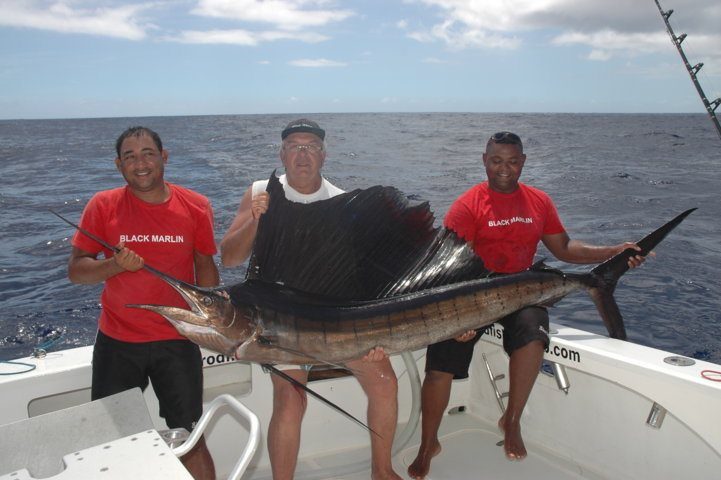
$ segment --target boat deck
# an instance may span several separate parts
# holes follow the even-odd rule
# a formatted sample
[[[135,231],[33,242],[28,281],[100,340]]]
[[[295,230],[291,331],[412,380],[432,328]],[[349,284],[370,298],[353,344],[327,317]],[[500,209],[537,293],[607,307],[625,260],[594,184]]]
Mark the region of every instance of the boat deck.
[[[721,365],[681,358],[662,351],[609,339],[566,327],[555,326],[546,360],[557,365],[539,376],[521,422],[529,456],[522,462],[507,461],[498,443],[502,438],[495,424],[501,414],[503,395],[508,391],[507,356],[501,349],[501,335],[488,335],[477,344],[469,379],[454,383],[449,405],[454,412],[465,406],[465,411],[444,416],[440,434],[443,450],[433,461],[428,480],[481,478],[500,479],[638,479],[717,478],[721,467],[721,411],[717,408],[721,397]],[[0,426],[79,406],[89,401],[91,346],[49,354],[43,359],[23,359],[37,368],[0,379],[4,397]],[[303,436],[296,480],[357,480],[370,478],[368,433],[319,402],[310,401],[303,424]],[[208,353],[205,381],[208,411],[218,395],[230,395],[256,414],[265,427],[272,412],[272,387],[270,377],[259,366],[226,361]],[[220,478],[226,478],[238,461],[249,434],[246,418],[227,410],[212,421],[205,435]],[[366,399],[358,382],[351,377],[314,381],[313,389],[359,418],[365,418]],[[412,392],[417,373],[396,356],[392,358],[399,380],[399,419],[413,423],[418,399]],[[271,478],[264,434],[242,480]],[[421,442],[418,429],[394,457],[395,471],[404,478]],[[156,431],[165,429],[152,388],[148,387],[139,402]],[[18,449],[17,437],[0,435],[7,443],[2,450]],[[409,365],[423,367],[423,352],[415,352]],[[10,466],[0,458],[0,466],[7,466],[10,474],[26,464]],[[162,478],[148,465],[148,477],[133,478]],[[398,425],[399,437],[404,437],[405,422]],[[47,437],[36,448],[48,447]],[[69,447],[71,453],[88,445]]]
[[[445,416],[439,434],[443,450],[433,461],[428,480],[463,480],[473,478],[485,478],[499,480],[537,479],[542,480],[571,480],[600,478],[586,472],[581,473],[580,468],[546,451],[539,445],[527,443],[528,457],[520,462],[506,460],[499,442],[503,439],[495,426],[483,422],[471,414],[465,412]],[[327,480],[368,480],[371,474],[367,464],[369,453],[368,448],[363,448],[299,459],[296,480],[313,478]],[[417,430],[408,445],[393,458],[396,472],[404,478],[409,478],[406,473],[408,466],[414,459],[420,442],[420,434]],[[269,469],[247,471],[253,480],[271,479]],[[344,465],[362,465],[365,461],[365,468],[354,473],[342,473]]]

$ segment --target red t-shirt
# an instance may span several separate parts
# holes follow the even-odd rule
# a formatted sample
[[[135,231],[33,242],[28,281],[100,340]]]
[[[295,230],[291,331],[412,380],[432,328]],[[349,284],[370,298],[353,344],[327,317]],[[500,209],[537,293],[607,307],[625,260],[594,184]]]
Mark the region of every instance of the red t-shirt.
[[[168,183],[171,194],[169,199],[161,204],[151,204],[138,199],[127,186],[100,192],[94,195],[85,208],[79,225],[114,246],[122,241],[145,260],[146,264],[185,282],[195,283],[194,252],[206,255],[216,254],[211,205],[207,198],[190,190]],[[106,280],[101,298],[102,310],[99,320],[99,329],[109,337],[128,342],[143,342],[183,338],[170,323],[158,314],[142,309],[124,307],[128,304],[154,304],[188,308],[187,304],[172,287],[145,269],[134,272],[123,272]],[[86,252],[96,254],[102,251],[107,259],[113,253],[78,231],[72,239],[72,245]]]
[[[497,192],[489,188],[487,181],[470,188],[452,204],[444,220],[444,225],[455,232],[462,238],[472,243],[474,250],[481,258],[489,270],[500,273],[515,273],[531,267],[541,236],[561,233],[565,231],[552,200],[547,194],[540,190],[521,183],[516,191],[509,194]]]

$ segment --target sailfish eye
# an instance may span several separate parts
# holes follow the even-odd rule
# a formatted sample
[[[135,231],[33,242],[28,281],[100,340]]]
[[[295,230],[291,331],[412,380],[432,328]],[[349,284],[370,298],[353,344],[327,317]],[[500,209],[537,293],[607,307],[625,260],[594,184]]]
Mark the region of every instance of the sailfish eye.
[[[212,298],[208,296],[204,296],[202,299],[202,303],[206,306],[210,306],[213,304],[213,300]]]

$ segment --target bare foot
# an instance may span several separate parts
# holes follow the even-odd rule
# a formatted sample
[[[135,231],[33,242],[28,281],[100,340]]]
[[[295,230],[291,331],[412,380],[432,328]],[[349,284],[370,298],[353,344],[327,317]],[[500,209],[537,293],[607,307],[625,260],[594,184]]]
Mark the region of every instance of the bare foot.
[[[391,469],[391,470],[386,472],[372,473],[371,478],[373,480],[404,480],[398,475]]]
[[[523,460],[527,455],[527,453],[521,434],[520,422],[505,422],[505,415],[499,419],[498,425],[499,429],[504,433],[504,442],[503,444],[506,457],[509,460]]]
[[[408,474],[412,479],[419,480],[424,479],[429,472],[431,460],[441,452],[441,447],[440,443],[436,441],[432,447],[420,449],[415,459],[408,468]]]

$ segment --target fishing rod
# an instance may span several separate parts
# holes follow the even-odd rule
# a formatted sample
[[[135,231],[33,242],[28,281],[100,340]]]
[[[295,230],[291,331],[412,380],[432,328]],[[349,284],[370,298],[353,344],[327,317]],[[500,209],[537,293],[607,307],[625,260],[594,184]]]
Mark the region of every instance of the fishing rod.
[[[709,101],[698,80],[697,75],[703,66],[703,63],[698,63],[693,66],[691,66],[682,47],[682,43],[687,36],[686,33],[676,36],[670,23],[669,18],[673,12],[673,8],[665,12],[661,6],[659,0],[654,0],[663,19],[666,25],[666,29],[670,36],[679,53],[695,87],[708,113],[711,120],[715,127],[720,138],[721,138],[721,124],[718,119],[715,112],[721,103],[721,97],[717,98],[713,101]]]
[[[334,403],[328,400],[302,383],[291,377],[280,370],[269,364],[262,365],[274,374],[279,376],[292,384],[298,388],[307,392],[324,403],[374,434],[380,437],[378,433],[373,430],[367,425]],[[96,242],[115,253],[120,253],[120,248],[111,245],[102,239],[76,224],[72,222],[50,208],[49,212],[56,216]],[[157,269],[144,263],[143,268],[156,275],[162,278],[171,280],[180,283],[187,283],[172,277]],[[24,373],[35,368],[33,365],[25,364],[18,364],[24,366],[33,367],[29,369],[18,373]]]
[[[117,254],[121,251],[118,247],[113,246],[97,236],[82,228],[76,224],[70,221],[58,213],[51,209],[48,209],[50,213],[56,216],[99,244]],[[160,271],[149,265],[145,264],[141,267],[162,278],[166,278],[169,276],[161,271]],[[180,281],[175,279],[173,280]]]

